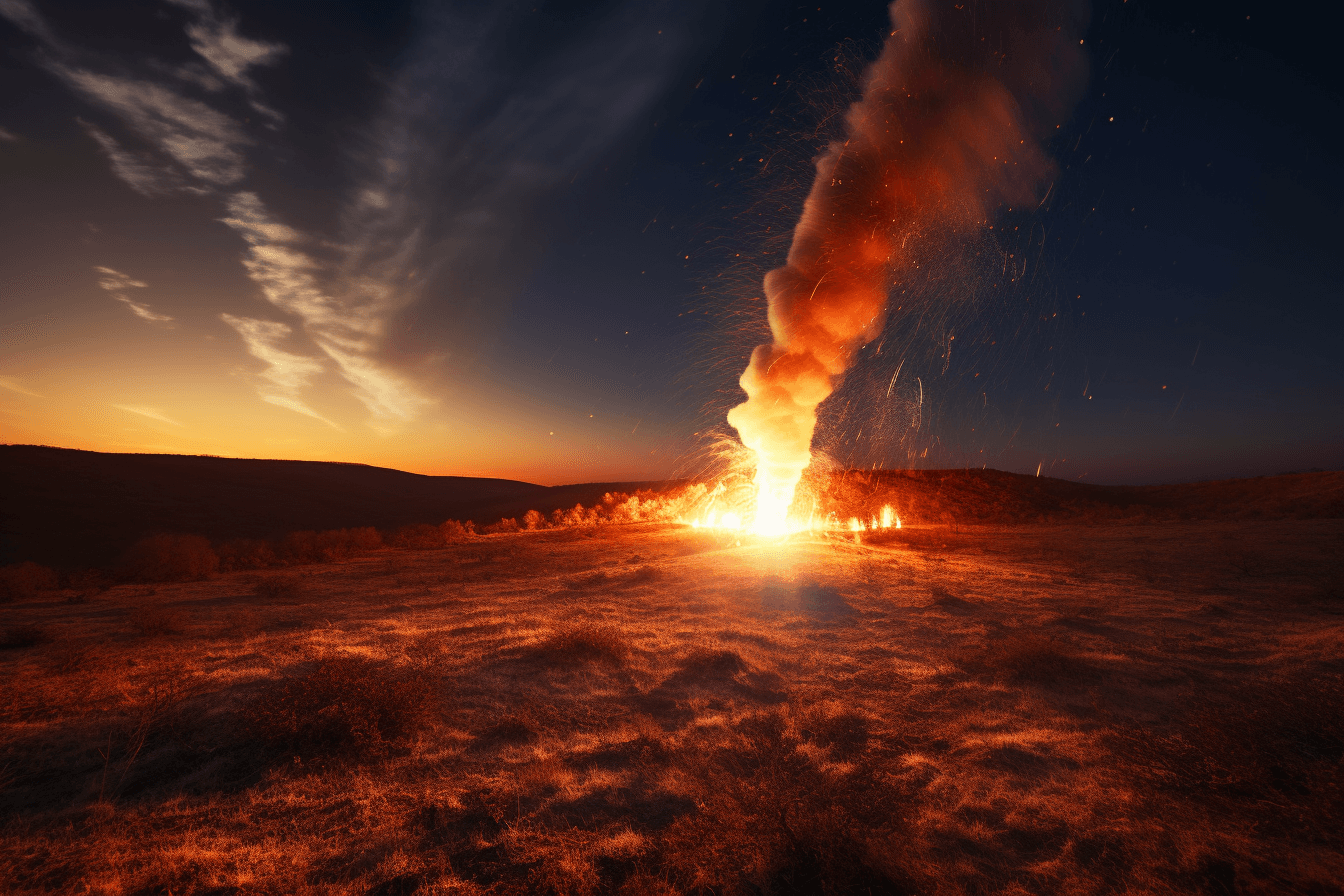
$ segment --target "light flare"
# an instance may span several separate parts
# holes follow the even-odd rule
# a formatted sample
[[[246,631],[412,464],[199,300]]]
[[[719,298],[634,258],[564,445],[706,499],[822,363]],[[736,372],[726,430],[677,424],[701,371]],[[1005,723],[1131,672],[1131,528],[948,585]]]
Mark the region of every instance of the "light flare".
[[[720,484],[708,497],[708,502],[698,513],[676,520],[693,528],[735,532],[765,538],[784,538],[796,534],[858,533],[901,528],[901,520],[892,505],[884,505],[877,514],[871,514],[867,524],[857,516],[843,523],[834,512],[823,515],[813,512],[805,519],[790,516],[785,512],[770,512],[762,514],[758,503],[755,513],[748,515],[736,509],[726,509],[719,504],[726,501],[727,490]]]

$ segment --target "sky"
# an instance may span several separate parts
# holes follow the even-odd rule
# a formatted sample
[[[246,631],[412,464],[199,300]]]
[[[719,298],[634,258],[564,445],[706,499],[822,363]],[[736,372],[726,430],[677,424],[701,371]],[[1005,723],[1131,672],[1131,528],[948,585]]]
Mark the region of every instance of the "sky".
[[[423,3],[0,0],[0,441],[101,450],[348,461],[431,474],[499,476],[547,484],[695,476],[711,466],[752,347],[769,339],[760,279],[784,259],[814,168],[890,28],[885,4],[691,0]],[[1034,208],[997,209],[993,229],[970,236],[892,288],[887,326],[823,406],[814,446],[818,462],[848,468],[986,467],[1103,483],[1159,483],[1344,467],[1344,253],[1341,83],[1329,30],[1279,3],[1097,1],[1083,40],[1091,70],[1083,100],[1045,148],[1056,165]]]

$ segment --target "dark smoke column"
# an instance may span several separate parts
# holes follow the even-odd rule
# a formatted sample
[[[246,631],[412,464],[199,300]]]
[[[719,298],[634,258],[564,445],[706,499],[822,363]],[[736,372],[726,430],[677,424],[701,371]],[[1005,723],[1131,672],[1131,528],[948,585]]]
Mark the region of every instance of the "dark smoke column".
[[[846,140],[832,143],[817,162],[817,175],[794,233],[787,263],[764,278],[773,343],[758,346],[740,382],[749,399],[729,412],[728,420],[756,456],[757,513],[752,528],[760,534],[783,533],[797,483],[810,460],[817,405],[829,396],[861,346],[882,331],[889,291],[918,253],[959,230],[983,226],[1000,206],[1029,203],[1054,169],[1040,142],[1066,117],[1086,80],[1087,60],[1080,39],[1087,20],[1087,4],[1057,0],[968,0],[958,3],[929,0],[896,0],[889,8],[893,28],[880,55],[865,74],[863,97],[846,111]]]

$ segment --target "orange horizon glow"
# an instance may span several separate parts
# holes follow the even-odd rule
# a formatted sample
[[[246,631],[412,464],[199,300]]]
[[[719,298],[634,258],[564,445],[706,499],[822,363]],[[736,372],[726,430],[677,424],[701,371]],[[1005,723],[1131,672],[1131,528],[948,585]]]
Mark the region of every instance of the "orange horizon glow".
[[[52,359],[46,370],[29,360],[25,368],[0,369],[0,442],[112,453],[202,455],[236,458],[358,463],[423,475],[498,478],[548,485],[601,481],[637,481],[670,478],[672,460],[660,447],[660,434],[651,426],[631,435],[639,419],[542,408],[536,402],[477,384],[458,407],[436,402],[413,419],[383,425],[369,421],[359,408],[340,408],[340,393],[335,394],[326,422],[260,400],[245,382],[201,367],[164,371],[165,364],[181,365],[181,358],[141,357],[138,370],[127,357],[104,346],[104,359],[91,358],[89,367],[107,366],[107,376]]]

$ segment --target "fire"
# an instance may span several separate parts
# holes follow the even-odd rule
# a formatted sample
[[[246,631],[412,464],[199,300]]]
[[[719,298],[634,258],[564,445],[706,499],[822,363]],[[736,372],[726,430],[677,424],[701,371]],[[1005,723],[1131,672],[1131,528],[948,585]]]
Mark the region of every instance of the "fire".
[[[758,535],[780,535],[791,531],[790,513],[802,474],[809,465],[818,406],[830,396],[864,345],[883,331],[890,289],[944,247],[948,236],[985,227],[1000,207],[1032,203],[1053,166],[1041,143],[1067,115],[1085,79],[1086,57],[1078,37],[1086,21],[1086,5],[1078,0],[1016,0],[991,4],[936,4],[929,0],[897,0],[890,5],[891,29],[880,55],[865,73],[863,96],[846,111],[844,139],[835,140],[821,156],[784,265],[769,272],[763,279],[772,341],[756,347],[739,383],[748,398],[726,417],[754,458],[754,512],[745,528]],[[869,527],[856,517],[849,524],[857,532]]]
[[[804,533],[818,534],[850,532],[856,535],[863,532],[902,528],[901,520],[891,505],[886,505],[866,523],[857,517],[851,517],[845,524],[833,513],[821,516],[814,513],[803,519],[781,515],[766,518],[782,522],[764,528],[755,523],[763,517],[758,512],[750,523],[737,511],[718,508],[716,502],[724,492],[721,486],[712,494],[709,506],[698,516],[678,521],[691,527],[730,531],[765,537],[781,537]]]

